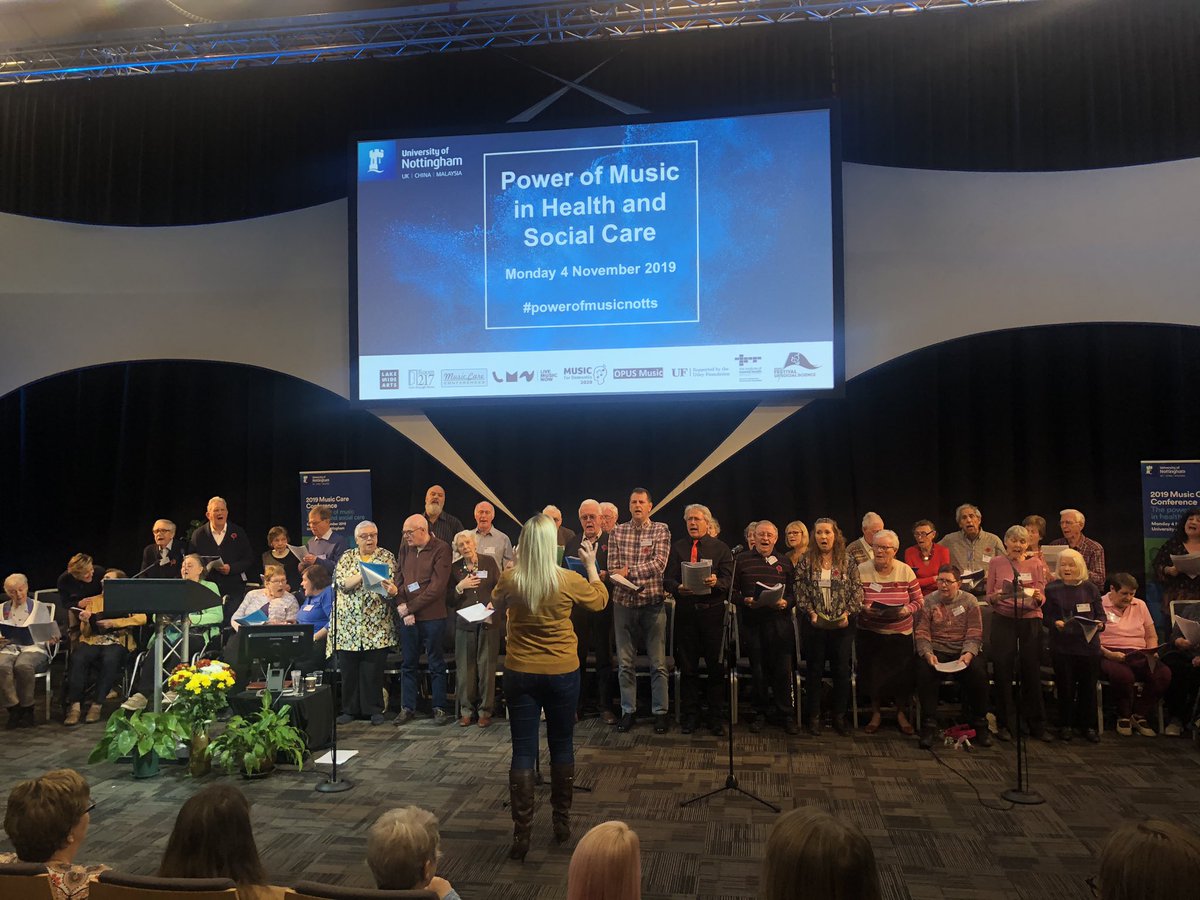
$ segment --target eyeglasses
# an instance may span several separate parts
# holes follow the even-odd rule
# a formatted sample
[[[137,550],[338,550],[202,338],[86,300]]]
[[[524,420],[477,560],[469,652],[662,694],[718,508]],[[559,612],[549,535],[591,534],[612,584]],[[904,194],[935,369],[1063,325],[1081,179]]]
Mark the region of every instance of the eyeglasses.
[[[404,530],[402,533],[403,536],[408,536],[412,535],[416,533],[426,533],[428,529],[424,528],[417,528],[419,529]]]
[[[932,536],[935,533],[931,531],[918,531],[913,533],[916,538],[923,538]]]
[[[958,579],[952,578],[947,577],[945,578],[940,577],[935,579],[935,583],[940,584],[954,584],[958,583]]]
[[[364,533],[359,533],[358,536],[361,539],[367,539],[378,538],[378,532],[366,532]]]
[[[155,528],[157,529],[152,529],[152,533],[157,534],[167,534],[172,533],[173,529],[161,528]]]

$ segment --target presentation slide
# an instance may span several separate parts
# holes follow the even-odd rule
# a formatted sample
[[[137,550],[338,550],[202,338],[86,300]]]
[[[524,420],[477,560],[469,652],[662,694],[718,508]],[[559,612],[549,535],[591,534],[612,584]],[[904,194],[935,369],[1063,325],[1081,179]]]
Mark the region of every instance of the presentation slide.
[[[840,272],[829,109],[724,118],[491,134],[358,141],[352,217],[357,400],[368,401],[642,394],[806,392],[835,389],[835,313]]]

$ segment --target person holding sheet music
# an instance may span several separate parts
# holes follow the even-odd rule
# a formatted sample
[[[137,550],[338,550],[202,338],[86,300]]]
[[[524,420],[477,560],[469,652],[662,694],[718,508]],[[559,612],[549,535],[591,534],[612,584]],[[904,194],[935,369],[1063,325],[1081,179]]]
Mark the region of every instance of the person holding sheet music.
[[[262,554],[262,564],[265,578],[265,571],[268,566],[278,566],[283,568],[287,579],[287,590],[293,595],[300,590],[300,580],[299,557],[289,549],[290,538],[286,527],[277,525],[270,529],[267,536],[267,541],[270,548]]]
[[[69,658],[65,699],[68,706],[63,725],[72,726],[79,724],[88,681],[94,680],[92,699],[84,717],[88,725],[100,720],[104,701],[116,681],[128,655],[138,649],[132,628],[147,625],[147,616],[141,613],[111,615],[104,612],[104,592],[96,596],[80,601],[82,607],[77,613],[80,624],[79,639]],[[104,575],[101,583],[116,578],[127,578],[126,573],[118,569],[109,569]]]
[[[992,557],[988,566],[985,598],[994,608],[989,648],[999,700],[997,712],[998,739],[1008,741],[1016,721],[1016,709],[1012,687],[1015,666],[1020,666],[1022,693],[1022,717],[1033,737],[1053,741],[1053,736],[1045,729],[1040,667],[1042,650],[1042,609],[1049,572],[1042,559],[1025,557],[1029,534],[1023,526],[1013,525],[1006,532],[1004,540],[1005,555]],[[1020,660],[1016,658],[1018,632],[1020,643]]]
[[[1185,722],[1190,725],[1197,692],[1200,688],[1200,601],[1178,603],[1175,608],[1175,617],[1169,641],[1171,646],[1162,657],[1163,663],[1169,667],[1172,673],[1171,683],[1164,697],[1164,701],[1170,718],[1165,730],[1167,736],[1181,736]]]
[[[1100,632],[1104,630],[1105,615],[1099,591],[1087,577],[1086,562],[1077,551],[1066,549],[1059,555],[1055,579],[1045,587],[1046,600],[1042,612],[1047,625],[1059,710],[1060,740],[1069,741],[1073,738],[1072,726],[1080,728],[1088,741],[1095,743],[1100,741],[1094,700],[1101,655]]]
[[[759,733],[766,722],[782,727],[789,735],[799,733],[792,701],[792,660],[794,653],[794,639],[789,610],[794,600],[794,568],[785,555],[775,553],[778,531],[773,522],[762,520],[756,523],[754,546],[737,556],[735,598],[739,598],[738,607],[741,646],[751,666],[755,710],[749,721],[750,732]],[[764,594],[778,597],[769,603],[762,598]]]
[[[691,734],[698,728],[701,717],[699,664],[702,656],[707,668],[707,727],[714,736],[723,736],[725,677],[721,661],[726,599],[732,576],[733,558],[729,548],[718,539],[707,536],[711,514],[702,504],[690,504],[685,507],[684,518],[687,536],[674,542],[664,577],[664,589],[676,598],[675,626],[676,660],[680,670],[681,732]],[[701,586],[691,585],[686,568],[699,567],[696,577]]]
[[[1162,587],[1162,601],[1164,614],[1169,618],[1171,602],[1176,600],[1191,601],[1200,601],[1200,577],[1192,577],[1181,569],[1172,558],[1195,554],[1200,555],[1200,507],[1192,507],[1185,511],[1177,524],[1173,534],[1159,549],[1154,558],[1152,566],[1155,577]]]
[[[79,625],[73,610],[80,607],[82,600],[99,595],[102,589],[93,558],[85,553],[76,553],[69,560],[66,571],[59,576],[56,586],[59,593],[59,602],[54,614],[61,628],[66,628],[72,645],[78,637]]]
[[[460,726],[469,727],[477,714],[479,728],[490,727],[495,703],[495,677],[498,663],[501,628],[490,618],[480,623],[468,623],[456,611],[480,604],[491,606],[491,592],[498,583],[500,568],[496,559],[478,552],[474,530],[464,530],[455,535],[454,546],[459,558],[451,564],[447,605],[454,619],[456,676]]]
[[[1106,625],[1101,635],[1101,671],[1111,684],[1118,710],[1117,733],[1128,737],[1135,732],[1146,737],[1155,737],[1156,733],[1149,725],[1147,717],[1168,689],[1172,675],[1170,668],[1157,659],[1158,643],[1155,626],[1144,601],[1136,597],[1137,581],[1128,573],[1116,573],[1109,578],[1111,589],[1102,599]],[[1139,682],[1143,685],[1140,695],[1136,688]]]
[[[32,641],[26,631],[21,637],[7,629],[23,629],[35,622],[53,625],[53,619],[46,605],[28,596],[28,578],[22,573],[13,573],[4,580],[3,586],[7,599],[0,608],[0,623],[8,627],[0,642],[0,704],[8,709],[7,729],[36,726],[34,705],[35,695],[35,676],[49,666],[49,647],[60,639],[56,636],[45,642]]]
[[[299,606],[295,597],[290,591],[284,567],[277,565],[265,565],[264,570],[264,587],[247,593],[233,616],[231,624],[235,632],[239,631],[242,627],[263,624],[278,625],[294,623]]]
[[[907,564],[895,559],[900,545],[898,535],[893,531],[884,529],[876,533],[873,539],[874,560],[860,565],[858,575],[864,587],[864,607],[858,616],[858,659],[866,680],[871,706],[871,717],[863,732],[874,734],[881,725],[881,707],[885,699],[895,698],[898,727],[902,734],[911,735],[915,731],[905,712],[914,691],[915,665],[913,635],[915,614],[922,608],[924,601],[915,573]]]
[[[418,663],[423,648],[430,676],[434,725],[446,725],[450,720],[447,698],[448,675],[444,657],[443,640],[447,623],[446,592],[450,581],[451,555],[450,544],[431,533],[427,518],[413,514],[404,523],[403,539],[397,555],[396,570],[400,593],[397,611],[401,620],[400,637],[402,648],[401,681],[402,707],[394,722],[397,727],[415,718],[418,682]],[[463,530],[460,522],[458,530],[450,535],[450,539]]]
[[[981,529],[982,513],[978,507],[970,503],[963,503],[956,508],[955,517],[959,530],[940,539],[938,543],[950,551],[950,562],[961,570],[963,588],[980,597],[986,592],[985,582],[987,569],[991,559],[1004,554],[1004,542],[997,535]]]
[[[384,723],[383,706],[384,669],[388,650],[396,644],[394,599],[400,592],[395,580],[396,560],[391,552],[379,546],[379,532],[375,522],[364,520],[354,528],[355,549],[346,552],[339,558],[334,575],[336,591],[327,652],[331,656],[336,652],[342,687],[342,712],[337,721],[345,725],[359,718],[369,718],[373,726]],[[370,586],[365,583],[363,563],[387,576],[378,585]]]
[[[229,521],[227,503],[222,497],[212,497],[205,508],[207,523],[197,528],[189,538],[189,551],[201,556],[209,576],[218,587],[218,593],[225,597],[225,625],[229,622],[232,613],[241,602],[245,593],[246,575],[256,564],[255,556],[245,530]]]
[[[308,515],[308,526],[312,537],[306,544],[306,554],[299,560],[298,571],[303,572],[313,565],[319,565],[332,575],[338,561],[347,548],[347,542],[344,536],[332,530],[332,508],[324,505],[316,505],[311,508]]]

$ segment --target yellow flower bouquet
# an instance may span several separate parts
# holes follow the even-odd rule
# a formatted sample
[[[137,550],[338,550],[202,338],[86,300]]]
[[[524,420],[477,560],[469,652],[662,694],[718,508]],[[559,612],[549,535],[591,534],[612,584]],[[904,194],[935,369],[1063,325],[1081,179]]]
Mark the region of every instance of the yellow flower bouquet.
[[[203,732],[220,711],[227,706],[227,694],[235,682],[234,670],[227,664],[218,660],[200,659],[194,665],[178,665],[168,677],[166,686],[178,695],[170,708],[191,727],[192,734]]]

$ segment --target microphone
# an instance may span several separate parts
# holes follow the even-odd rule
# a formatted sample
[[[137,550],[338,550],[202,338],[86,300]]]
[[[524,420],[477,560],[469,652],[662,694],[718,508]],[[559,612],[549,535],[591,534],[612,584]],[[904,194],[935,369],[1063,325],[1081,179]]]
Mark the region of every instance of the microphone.
[[[744,551],[744,545],[739,544],[730,549],[731,555],[736,555]]]
[[[156,561],[151,564],[132,576],[130,576],[130,580],[135,579],[141,576],[151,569],[157,567],[160,563]]]

